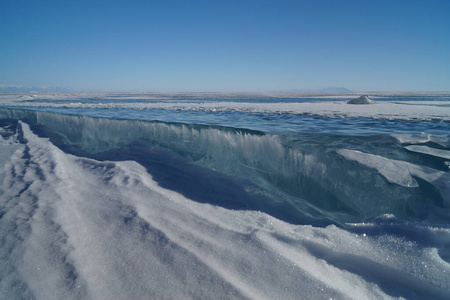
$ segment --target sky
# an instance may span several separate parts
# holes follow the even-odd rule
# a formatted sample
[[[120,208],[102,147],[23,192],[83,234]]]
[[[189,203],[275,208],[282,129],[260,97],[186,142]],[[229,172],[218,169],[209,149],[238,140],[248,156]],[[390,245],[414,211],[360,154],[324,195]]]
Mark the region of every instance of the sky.
[[[60,86],[82,91],[141,92],[260,92],[276,90],[313,89],[327,87],[344,87],[356,91],[450,91],[450,0],[376,0],[276,0],[178,1],[166,0],[162,1],[28,0],[0,0],[0,84],[31,86]]]

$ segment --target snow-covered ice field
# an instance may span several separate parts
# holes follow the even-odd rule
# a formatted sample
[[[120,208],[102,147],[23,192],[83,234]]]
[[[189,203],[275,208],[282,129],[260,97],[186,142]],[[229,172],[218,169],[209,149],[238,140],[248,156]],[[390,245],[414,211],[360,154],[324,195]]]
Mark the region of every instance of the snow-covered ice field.
[[[54,95],[0,94],[0,299],[402,299],[450,299],[450,100],[443,96],[432,99],[377,99],[371,105],[350,105],[345,103],[353,97],[339,97],[274,101],[254,96],[240,100],[239,95],[222,99],[201,96],[155,95],[58,94]]]

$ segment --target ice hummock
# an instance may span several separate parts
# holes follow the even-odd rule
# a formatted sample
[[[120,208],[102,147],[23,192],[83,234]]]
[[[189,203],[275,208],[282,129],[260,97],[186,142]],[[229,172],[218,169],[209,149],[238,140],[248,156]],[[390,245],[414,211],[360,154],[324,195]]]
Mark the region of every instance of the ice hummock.
[[[374,101],[370,99],[368,95],[363,95],[359,97],[348,101],[347,104],[373,104],[374,102]]]

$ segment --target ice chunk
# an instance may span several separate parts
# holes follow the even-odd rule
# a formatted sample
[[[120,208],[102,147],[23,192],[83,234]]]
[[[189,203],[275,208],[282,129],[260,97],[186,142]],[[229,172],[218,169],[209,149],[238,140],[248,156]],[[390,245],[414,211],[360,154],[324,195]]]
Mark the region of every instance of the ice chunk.
[[[409,144],[407,143],[413,144],[417,144],[426,143],[430,141],[432,137],[428,134],[423,133],[419,133],[417,134],[392,134],[391,136],[397,140],[402,144]]]
[[[346,103],[348,104],[372,104],[375,102],[369,98],[368,95],[363,95],[359,97],[351,100]]]
[[[407,168],[400,162],[392,160],[376,155],[369,154],[353,150],[341,149],[336,152],[347,159],[356,161],[368,167],[377,169],[380,174],[381,174],[389,181],[396,184],[407,187],[418,187],[418,183],[409,173]]]
[[[432,184],[440,193],[444,201],[444,206],[450,206],[450,173],[440,171],[427,167],[415,165],[411,163],[396,160],[392,160],[381,156],[365,153],[355,150],[341,149],[336,152],[349,160],[357,161],[357,162],[370,168],[374,168],[389,181],[407,187],[417,187],[418,183],[412,176],[422,179]]]
[[[450,159],[450,152],[449,150],[445,150],[433,148],[427,146],[411,145],[404,148],[410,151],[429,155],[437,157],[446,159]]]

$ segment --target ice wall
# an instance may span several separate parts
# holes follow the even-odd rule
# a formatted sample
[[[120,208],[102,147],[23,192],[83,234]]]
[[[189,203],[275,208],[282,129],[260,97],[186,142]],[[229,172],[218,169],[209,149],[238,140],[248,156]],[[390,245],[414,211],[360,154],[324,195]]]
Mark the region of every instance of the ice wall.
[[[15,110],[0,110],[3,117],[32,120],[34,131],[51,138],[52,142],[66,151],[100,159],[114,159],[114,155],[108,155],[108,151],[126,149],[115,153],[119,159],[133,159],[145,165],[150,163],[138,154],[133,157],[123,152],[134,149],[128,144],[138,141],[144,141],[148,146],[169,150],[176,156],[183,159],[185,163],[193,163],[249,182],[247,189],[254,199],[237,206],[274,213],[278,218],[294,223],[317,224],[356,222],[370,219],[385,213],[394,213],[400,215],[409,215],[417,213],[417,205],[424,203],[440,206],[446,205],[441,192],[446,183],[445,178],[441,180],[441,186],[435,186],[436,181],[424,180],[417,181],[412,177],[406,177],[400,173],[387,176],[385,172],[368,163],[354,164],[355,159],[344,159],[340,150],[343,144],[364,150],[364,144],[358,145],[359,140],[351,141],[347,138],[332,136],[322,136],[300,141],[293,141],[281,136],[264,134],[259,132],[229,128],[138,121],[116,120]],[[383,137],[386,148],[381,148],[376,151],[387,154],[393,151],[396,142],[389,137]],[[409,155],[399,143],[398,146],[401,155]],[[370,148],[370,136],[367,144]]]

